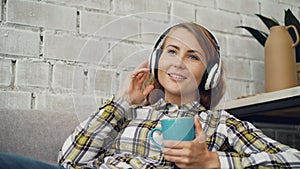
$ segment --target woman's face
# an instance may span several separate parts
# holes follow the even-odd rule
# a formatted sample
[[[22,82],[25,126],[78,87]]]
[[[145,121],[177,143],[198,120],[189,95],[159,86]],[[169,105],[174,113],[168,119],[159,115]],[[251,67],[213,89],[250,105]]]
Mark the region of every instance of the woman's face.
[[[198,88],[205,70],[205,55],[203,50],[197,40],[192,33],[187,30],[183,28],[176,28],[171,30],[165,40],[162,54],[159,61],[158,79],[165,91],[165,97],[167,101],[172,101],[178,104],[185,102],[189,102],[193,101],[198,98],[199,93]]]

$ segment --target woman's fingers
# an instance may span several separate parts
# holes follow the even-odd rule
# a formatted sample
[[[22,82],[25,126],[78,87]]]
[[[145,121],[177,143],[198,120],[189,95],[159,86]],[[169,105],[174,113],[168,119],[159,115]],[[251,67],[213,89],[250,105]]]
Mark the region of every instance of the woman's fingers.
[[[136,70],[132,73],[131,78],[132,78],[136,77],[142,73],[146,73],[150,72],[150,69],[148,68],[141,68],[137,70]]]
[[[143,92],[143,96],[146,98],[154,88],[154,85],[150,85],[146,87]]]
[[[199,117],[196,115],[194,118],[195,132],[197,133],[195,133],[196,135],[196,139],[198,139],[198,142],[201,143],[206,143],[206,139],[201,123],[199,121]]]

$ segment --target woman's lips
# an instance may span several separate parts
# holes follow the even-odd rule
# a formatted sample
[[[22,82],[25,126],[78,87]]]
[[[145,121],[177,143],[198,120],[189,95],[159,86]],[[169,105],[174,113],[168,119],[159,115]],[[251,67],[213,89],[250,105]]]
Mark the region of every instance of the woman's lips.
[[[181,81],[187,79],[186,77],[179,74],[172,73],[168,73],[169,76],[172,80],[177,81]]]

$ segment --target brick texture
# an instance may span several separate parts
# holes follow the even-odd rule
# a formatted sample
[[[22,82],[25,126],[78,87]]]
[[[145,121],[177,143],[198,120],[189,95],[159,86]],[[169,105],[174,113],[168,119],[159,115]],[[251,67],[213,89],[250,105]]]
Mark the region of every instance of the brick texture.
[[[11,80],[12,76],[12,64],[11,60],[5,59],[0,59],[0,85],[2,85],[6,86],[10,85]]]
[[[0,27],[0,37],[1,35],[0,42],[0,53],[16,55],[21,55],[25,56],[38,57],[39,55],[39,48],[40,40],[39,33],[35,32],[22,30]]]
[[[6,91],[5,91],[0,91],[0,108],[13,109],[31,109],[31,93],[27,92]]]
[[[68,30],[72,31],[76,30],[76,9],[74,8],[59,6],[58,5],[46,4],[39,2],[26,1],[18,0],[7,1],[7,21],[10,23],[14,23],[27,25],[34,26],[56,29]]]
[[[48,63],[38,62],[27,61],[19,60],[21,61],[17,61],[16,68],[16,85],[19,86],[27,86],[44,87],[44,88],[48,87],[49,66],[49,64]]]

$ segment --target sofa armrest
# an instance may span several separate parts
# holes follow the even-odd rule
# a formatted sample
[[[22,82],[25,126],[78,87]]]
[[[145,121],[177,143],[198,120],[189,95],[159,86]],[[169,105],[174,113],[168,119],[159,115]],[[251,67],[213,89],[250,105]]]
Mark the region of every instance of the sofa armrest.
[[[10,153],[17,154],[25,156],[50,163],[55,164],[59,150],[67,137],[69,136],[74,129],[79,123],[77,118],[76,113],[64,112],[55,112],[36,110],[20,110],[0,109],[0,151]]]

